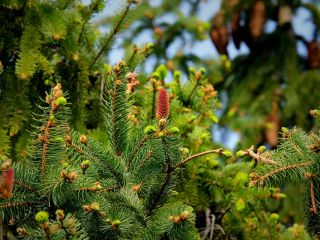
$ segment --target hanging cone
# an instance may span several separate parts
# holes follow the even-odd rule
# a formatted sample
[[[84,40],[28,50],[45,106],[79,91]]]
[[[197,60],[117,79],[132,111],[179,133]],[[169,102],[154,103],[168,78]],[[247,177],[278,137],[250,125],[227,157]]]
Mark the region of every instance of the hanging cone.
[[[318,43],[317,40],[314,39],[309,43],[307,47],[308,49],[308,60],[307,58],[309,68],[312,69],[316,69],[320,68],[320,48]]]
[[[213,19],[212,24],[211,30],[210,31],[210,35],[211,39],[219,54],[223,55],[228,55],[227,52],[227,47],[229,39],[227,27],[225,23],[224,22],[224,15],[220,10],[215,16]]]
[[[293,15],[291,7],[287,5],[283,5],[285,6],[281,6],[279,7],[278,16],[278,24],[281,26],[287,23],[291,23]]]
[[[234,43],[235,47],[238,49],[240,48],[241,42],[241,29],[242,31],[240,24],[241,17],[241,13],[239,11],[232,16],[231,26],[232,32],[232,36]]]
[[[255,40],[260,37],[263,32],[264,22],[265,24],[266,18],[266,7],[264,1],[260,0],[259,0],[254,3],[251,13],[249,27],[251,35],[254,41]]]

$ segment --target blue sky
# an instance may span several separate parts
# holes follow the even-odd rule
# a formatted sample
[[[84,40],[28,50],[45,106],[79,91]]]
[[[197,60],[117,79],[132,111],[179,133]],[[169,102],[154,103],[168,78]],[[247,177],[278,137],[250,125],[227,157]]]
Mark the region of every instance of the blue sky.
[[[176,42],[169,47],[168,51],[168,55],[171,56],[175,55],[176,51],[182,48],[184,51],[193,53],[202,58],[218,58],[219,56],[210,39],[209,38],[203,41],[200,41],[192,45],[190,43],[183,46],[178,42]],[[314,27],[312,24],[310,13],[304,9],[298,9],[295,13],[293,20],[293,26],[295,33],[302,35],[309,41],[311,40]],[[221,4],[221,0],[203,0],[200,4],[200,9],[198,17],[204,21],[209,21],[219,9]],[[106,8],[101,15],[115,14],[125,4],[126,0],[112,0],[107,2]],[[120,49],[121,38],[117,40],[117,41],[109,58],[114,62],[121,60],[124,51]],[[237,50],[231,42],[228,47],[228,51],[231,59],[232,59],[240,54],[247,53],[248,49],[245,44],[242,44],[240,50]],[[152,32],[145,31],[138,39],[135,39],[133,43],[140,45],[147,42],[152,42]],[[268,21],[265,26],[265,31],[270,32],[276,28],[276,22]],[[304,46],[298,44],[298,52],[303,55],[307,54]],[[157,6],[161,4],[162,0],[148,0],[152,5]],[[181,12],[188,12],[188,4],[186,3],[181,5]],[[174,21],[174,17],[166,16],[165,21],[170,22]],[[148,68],[148,61],[147,63],[147,70],[151,71],[153,70]],[[90,0],[83,1],[87,4]],[[101,18],[98,15],[96,19]]]

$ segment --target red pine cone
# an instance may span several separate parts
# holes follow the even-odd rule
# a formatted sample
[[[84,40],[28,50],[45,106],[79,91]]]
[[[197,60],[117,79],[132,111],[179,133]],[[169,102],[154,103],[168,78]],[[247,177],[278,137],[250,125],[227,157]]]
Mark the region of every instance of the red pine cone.
[[[156,116],[158,120],[164,118],[164,119],[168,118],[169,114],[169,98],[167,93],[165,89],[161,89],[158,94],[158,103]]]
[[[4,199],[5,198],[10,198],[12,195],[14,183],[14,171],[12,167],[10,167],[8,171],[3,171],[2,173],[0,185],[0,198]]]

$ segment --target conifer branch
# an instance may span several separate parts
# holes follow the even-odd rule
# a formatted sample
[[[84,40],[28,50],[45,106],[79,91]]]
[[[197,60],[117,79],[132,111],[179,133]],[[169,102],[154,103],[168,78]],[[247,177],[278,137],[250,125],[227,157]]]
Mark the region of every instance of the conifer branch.
[[[101,56],[107,48],[111,42],[114,36],[120,31],[121,25],[123,22],[129,11],[132,4],[132,2],[129,2],[125,9],[125,10],[119,21],[113,30],[111,35],[108,38],[105,43],[100,50],[96,56],[91,63],[90,63],[88,68],[91,69],[91,68]]]
[[[292,146],[292,147],[298,154],[301,158],[304,158],[304,156],[299,148],[294,141],[289,141],[291,146]]]
[[[44,129],[44,135],[42,139],[41,140],[43,143],[42,151],[41,164],[41,169],[42,177],[44,177],[46,170],[46,165],[47,151],[48,145],[49,133],[49,129],[51,125],[51,120],[49,120],[46,125]],[[52,102],[49,116],[53,115],[53,106],[54,102]]]
[[[34,193],[37,193],[37,190],[34,188],[20,181],[15,179],[14,182],[14,184],[16,184],[24,188],[29,190],[30,191]]]
[[[161,186],[155,197],[153,198],[149,207],[148,206],[148,211],[147,216],[148,216],[152,213],[153,209],[157,206],[161,199],[166,187],[170,181],[172,176],[172,170],[171,172],[167,172],[165,179],[165,180]]]
[[[315,214],[319,214],[318,213],[316,205],[316,203],[314,189],[314,184],[312,179],[310,179],[310,195],[312,207],[312,208],[309,210]]]
[[[165,159],[167,166],[167,172],[171,172],[172,170],[171,162],[171,158],[167,150],[168,148],[167,143],[164,137],[162,140],[164,152],[165,154]]]
[[[133,52],[127,62],[128,66],[132,66],[130,65],[132,64],[135,57],[137,55],[138,49],[134,49]],[[134,69],[130,69],[130,71],[132,70]]]
[[[101,1],[102,0],[98,1],[94,2],[95,3],[90,6],[90,11],[86,14],[84,22],[82,26],[80,34],[79,33],[78,44],[82,43],[81,42],[82,38],[85,28],[86,24],[89,22],[90,18],[94,12],[97,8]]]
[[[175,166],[172,170],[174,170],[178,169],[182,167],[188,162],[196,158],[209,154],[216,153],[221,154],[223,150],[222,148],[218,148],[220,149],[216,149],[203,152],[196,154],[187,158],[183,160]]]
[[[93,157],[85,151],[82,148],[71,142],[67,142],[66,146],[68,146],[75,150],[77,152],[81,154],[82,155],[86,156],[87,159],[91,161],[95,161],[96,159],[101,162],[101,161],[97,156]],[[122,178],[120,174],[112,169],[108,169],[113,176],[120,182],[122,181]]]
[[[108,187],[100,190],[100,192],[108,192],[115,189],[118,189],[120,187],[117,185],[113,185],[115,186]]]
[[[14,202],[4,203],[0,204],[0,208],[7,208],[21,206],[30,206],[41,203],[40,201],[36,201],[32,202]]]
[[[105,74],[102,74],[101,78],[100,89],[100,94],[99,101],[100,99],[100,103],[101,105],[103,101],[103,97],[105,82]]]
[[[269,159],[266,158],[259,154],[255,153],[254,152],[252,149],[253,148],[250,148],[246,150],[249,156],[250,156],[256,160],[261,162],[265,164],[277,164],[277,162],[273,160]]]
[[[78,191],[84,191],[99,192],[106,192],[119,188],[119,186],[118,185],[114,185],[114,186],[104,188],[98,189],[94,186],[92,187],[83,187],[75,190]]]
[[[72,143],[68,143],[66,144],[67,146],[72,148],[77,152],[86,156],[89,160],[93,160],[94,159],[90,156],[92,155],[90,155],[84,151],[83,150],[82,148],[71,142]]]
[[[194,87],[192,89],[189,95],[186,100],[187,104],[189,102],[196,89],[200,83],[200,77],[198,78],[197,76],[196,81],[196,83]]]
[[[143,165],[146,161],[152,157],[153,153],[152,151],[149,151],[146,155],[139,163],[138,168],[142,168],[140,167],[143,166]]]
[[[115,91],[111,93],[111,95],[113,98],[113,113],[116,113],[118,109],[117,108],[117,95],[118,87],[117,83],[114,90]],[[119,148],[118,144],[116,144],[116,151],[115,151],[118,157],[119,156],[122,154],[122,153],[120,149]],[[112,121],[114,126],[117,126],[116,119],[117,121],[115,114],[113,114],[112,117]],[[116,131],[113,132],[114,136],[113,134],[113,139],[118,139],[118,136],[116,136],[115,137]]]
[[[162,140],[163,148],[163,149],[165,153],[165,159],[167,166],[165,181],[164,181],[156,195],[148,209],[148,214],[151,214],[152,211],[157,205],[160,201],[164,193],[166,187],[169,183],[172,177],[173,171],[173,169],[171,165],[171,160],[170,156],[168,152],[168,147],[164,137]]]
[[[154,81],[156,80],[153,80],[152,83],[153,90],[152,95],[152,104],[151,109],[152,107],[151,112],[151,119],[154,119],[155,117],[155,113],[156,97],[156,93],[157,91],[156,86]]]
[[[129,171],[131,163],[137,154],[138,152],[142,147],[148,139],[147,135],[146,137],[145,135],[140,141],[138,145],[136,147],[134,151],[127,164],[126,169],[128,171]]]
[[[280,172],[286,171],[292,169],[294,169],[311,165],[314,163],[310,161],[308,162],[297,163],[295,164],[289,165],[278,168],[270,172],[269,173],[262,176],[258,176],[256,175],[253,180],[250,181],[250,185],[255,185],[258,181],[260,186],[263,186],[264,181],[268,178]]]

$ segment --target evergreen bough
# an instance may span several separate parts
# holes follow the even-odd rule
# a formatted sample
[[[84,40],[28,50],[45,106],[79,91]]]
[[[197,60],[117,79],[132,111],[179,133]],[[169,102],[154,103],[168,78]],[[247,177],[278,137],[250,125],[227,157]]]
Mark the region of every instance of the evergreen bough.
[[[112,72],[106,82],[103,104],[104,120],[108,143],[102,144],[92,138],[70,129],[68,122],[69,111],[68,95],[62,92],[61,85],[57,84],[47,96],[39,114],[34,114],[34,128],[30,134],[34,140],[30,145],[27,158],[11,165],[9,160],[2,164],[1,193],[10,192],[10,186],[14,188],[12,193],[0,196],[0,215],[6,231],[11,231],[25,239],[193,239],[199,239],[198,233],[194,225],[195,216],[192,208],[179,201],[169,200],[184,164],[197,157],[211,153],[225,154],[221,148],[190,156],[185,156],[177,129],[171,126],[169,119],[169,97],[163,89],[158,96],[157,120],[154,120],[154,125],[138,131],[133,131],[128,116],[131,109],[131,93],[127,91],[135,74],[130,73],[127,65],[122,61],[113,67]],[[14,176],[8,177],[9,173],[14,171]]]
[[[304,211],[307,229],[310,234],[318,238],[320,237],[320,218],[319,214],[320,202],[319,188],[320,184],[319,173],[319,167],[320,157],[319,153],[320,147],[320,139],[319,135],[312,133],[308,134],[296,127],[290,130],[286,128],[282,128],[282,138],[280,144],[276,150],[268,151],[264,152],[264,147],[259,147],[256,152],[253,146],[246,150],[242,150],[237,153],[238,157],[245,156],[249,156],[253,158],[256,164],[254,171],[251,175],[250,185],[259,187],[282,186],[294,181],[299,181],[304,183]],[[312,110],[311,114],[315,116],[319,116],[319,110]]]

